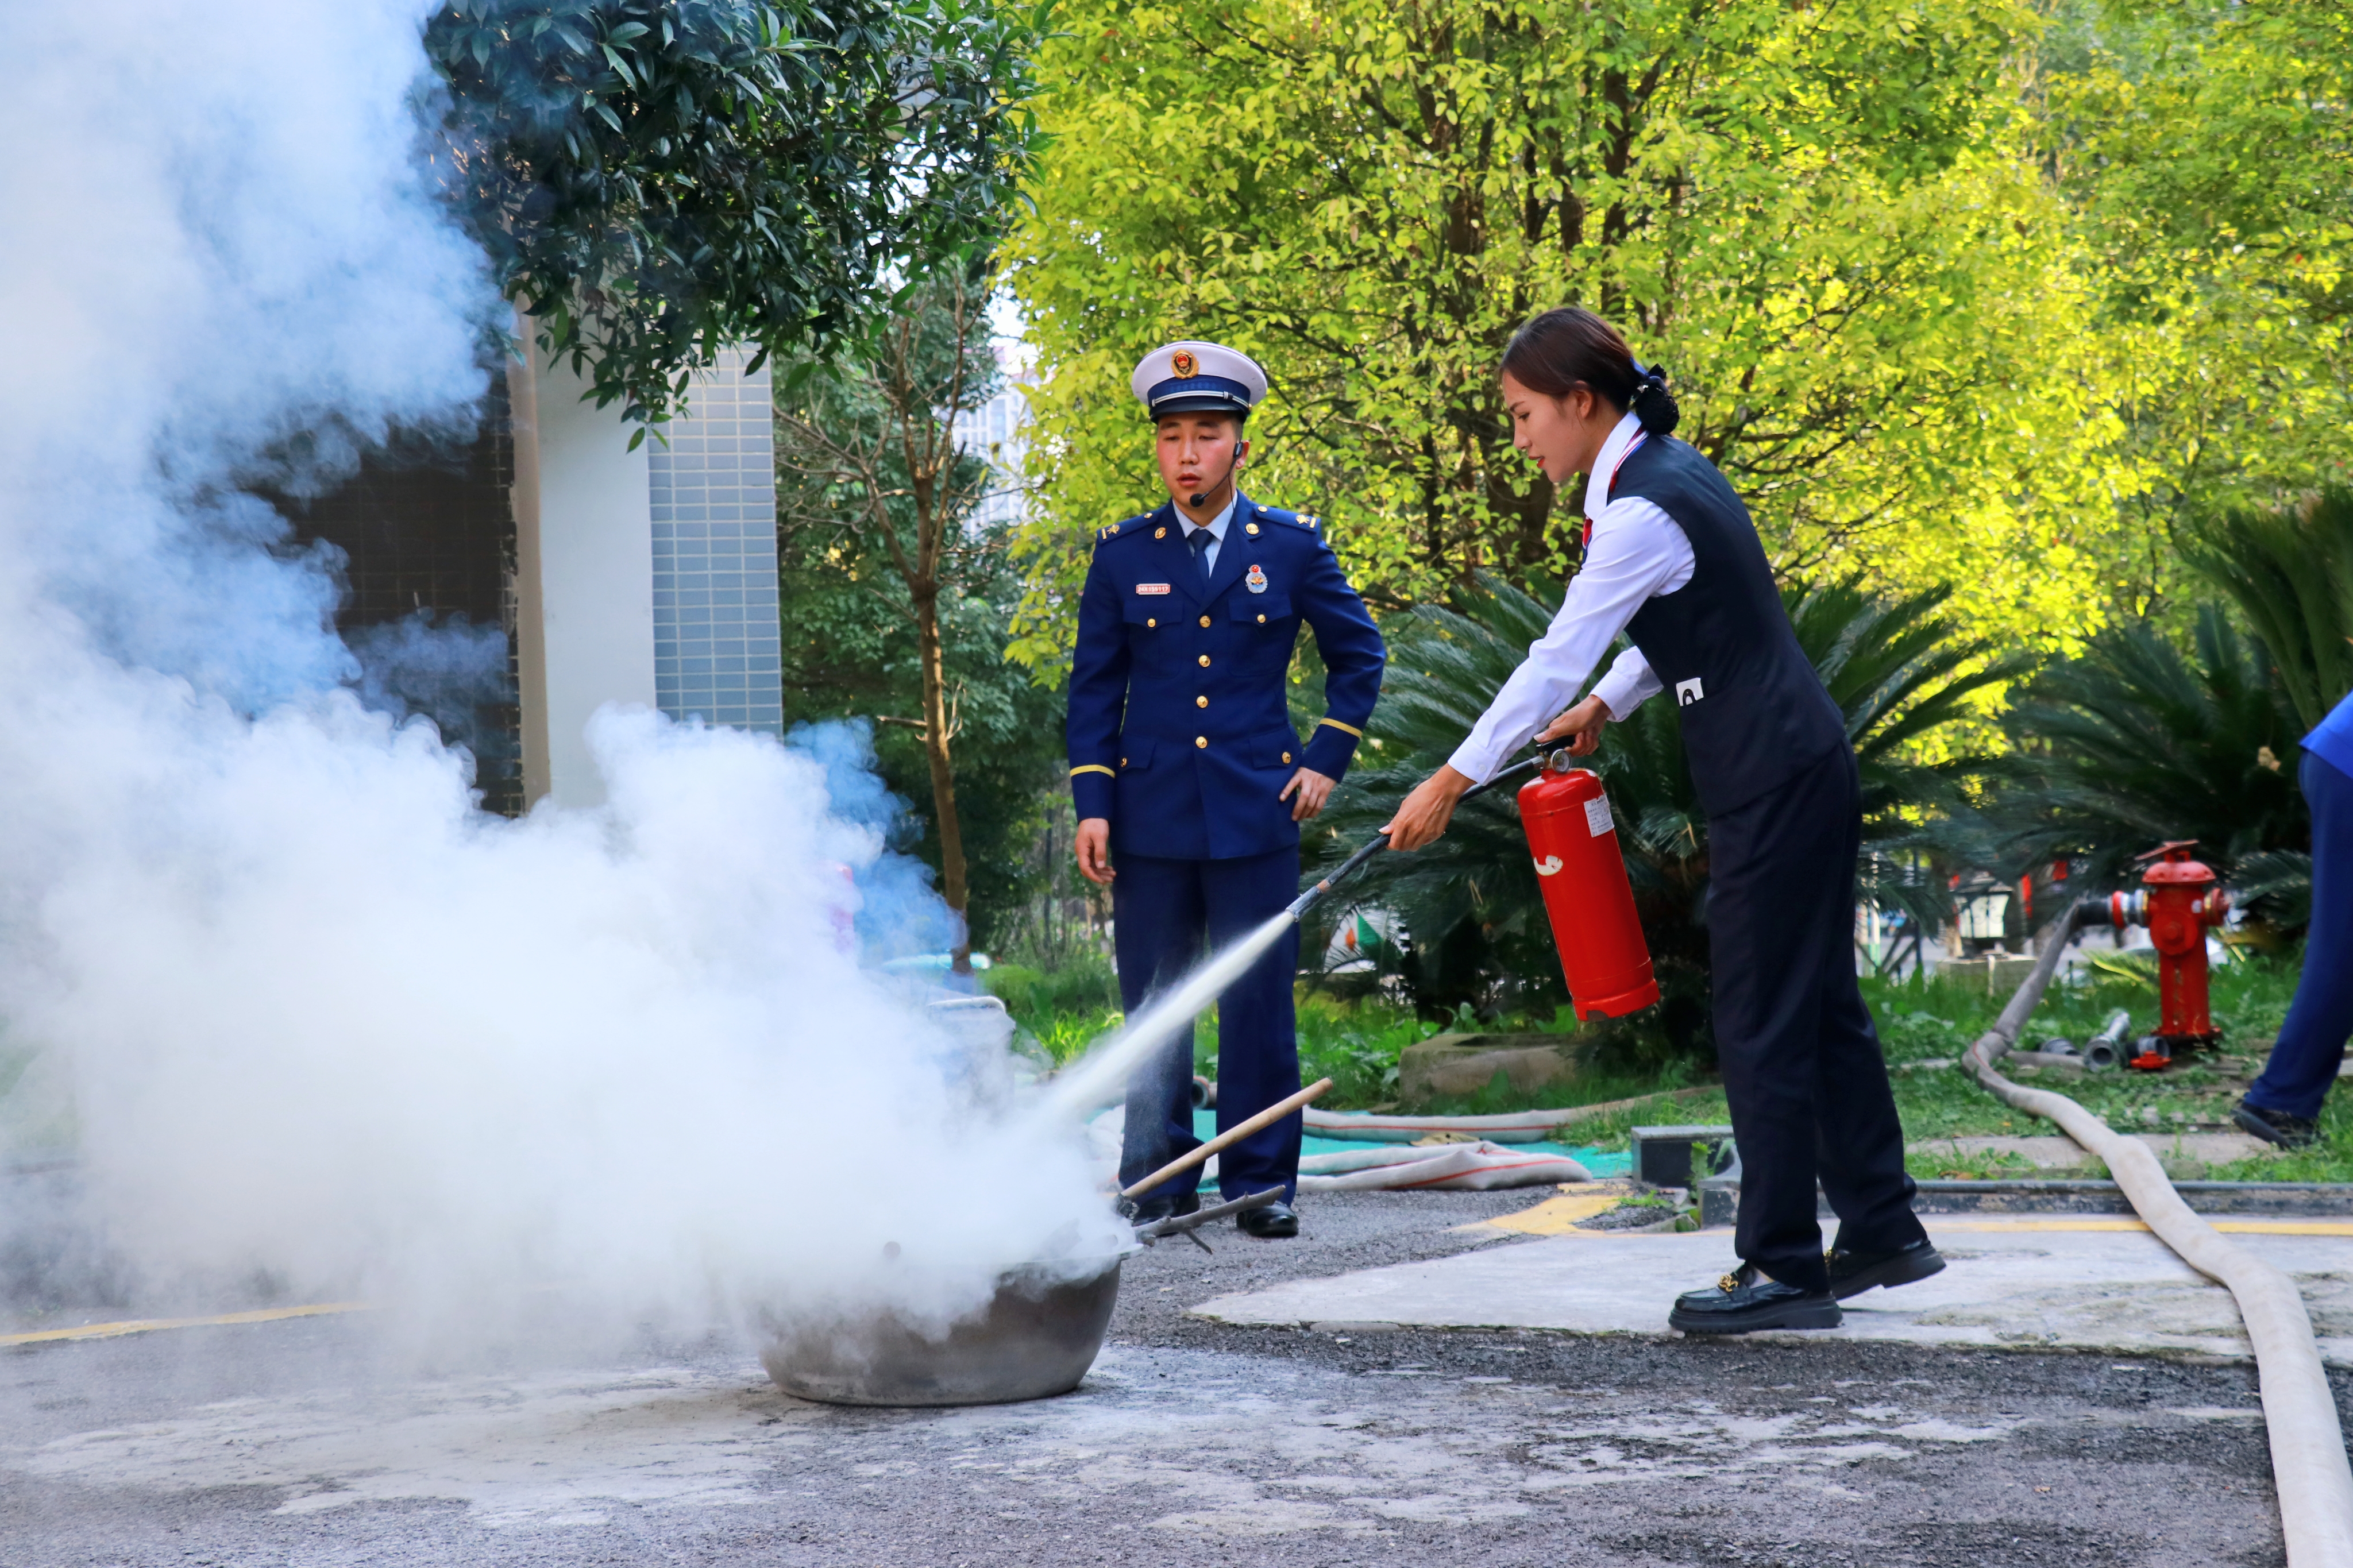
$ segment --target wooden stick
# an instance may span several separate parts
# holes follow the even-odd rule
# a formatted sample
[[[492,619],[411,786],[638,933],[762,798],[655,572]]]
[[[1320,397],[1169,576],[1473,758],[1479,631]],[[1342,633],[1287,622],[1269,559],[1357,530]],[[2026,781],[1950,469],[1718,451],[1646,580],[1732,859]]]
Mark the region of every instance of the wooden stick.
[[[1172,1177],[1196,1166],[1229,1145],[1305,1106],[1334,1087],[1334,1080],[1325,1078],[1201,1144],[1123,1191],[1122,1197],[1134,1198]]]

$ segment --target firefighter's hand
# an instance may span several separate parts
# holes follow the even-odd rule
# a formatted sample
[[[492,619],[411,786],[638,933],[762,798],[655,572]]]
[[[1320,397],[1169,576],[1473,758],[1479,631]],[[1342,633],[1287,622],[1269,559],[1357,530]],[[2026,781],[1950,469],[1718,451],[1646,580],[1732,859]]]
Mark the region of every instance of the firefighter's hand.
[[[1412,850],[1434,841],[1446,831],[1458,801],[1475,782],[1446,764],[1410,793],[1385,829],[1392,850]]]
[[[1309,820],[1320,814],[1335,784],[1335,780],[1302,766],[1279,794],[1278,799],[1289,799],[1296,793],[1292,813],[1294,822]]]
[[[1109,856],[1109,823],[1106,818],[1083,818],[1078,825],[1075,844],[1077,863],[1082,874],[1092,882],[1103,886],[1110,886],[1115,876]]]
[[[1568,735],[1576,737],[1568,748],[1571,755],[1580,757],[1591,754],[1599,747],[1606,724],[1612,719],[1609,710],[1599,697],[1589,696],[1557,717],[1536,736],[1537,742],[1548,742]]]

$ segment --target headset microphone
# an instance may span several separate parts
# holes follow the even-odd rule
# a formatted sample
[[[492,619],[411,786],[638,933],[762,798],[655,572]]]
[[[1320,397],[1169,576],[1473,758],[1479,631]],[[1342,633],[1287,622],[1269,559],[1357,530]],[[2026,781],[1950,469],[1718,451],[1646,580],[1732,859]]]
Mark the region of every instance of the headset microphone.
[[[1228,474],[1222,478],[1218,486],[1209,490],[1196,494],[1189,498],[1189,505],[1195,509],[1202,508],[1217,488],[1221,488],[1231,479],[1238,467],[1240,449],[1245,443],[1245,438],[1238,437],[1235,444],[1233,455],[1229,461]]]

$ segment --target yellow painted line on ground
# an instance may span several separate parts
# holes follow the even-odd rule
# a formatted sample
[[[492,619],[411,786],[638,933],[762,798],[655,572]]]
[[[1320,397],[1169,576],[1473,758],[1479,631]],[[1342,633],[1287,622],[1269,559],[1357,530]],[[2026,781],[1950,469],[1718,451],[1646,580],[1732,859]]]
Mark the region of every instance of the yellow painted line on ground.
[[[110,1338],[185,1328],[247,1324],[366,1310],[369,1305],[362,1301],[316,1304],[190,1318],[123,1321],[0,1336],[0,1347],[69,1341]]]
[[[1923,1221],[1931,1229],[1969,1232],[2146,1232],[2149,1227],[2139,1219],[2117,1217],[2075,1217],[1956,1219],[1929,1215]],[[2202,1215],[2218,1233],[2353,1237],[2353,1219],[2237,1219]]]
[[[1555,1236],[1570,1233],[1577,1223],[1616,1207],[1628,1194],[1624,1187],[1614,1184],[1607,1190],[1595,1192],[1579,1183],[1574,1189],[1564,1189],[1564,1194],[1510,1215],[1454,1228],[1462,1231],[1495,1229],[1536,1236]]]

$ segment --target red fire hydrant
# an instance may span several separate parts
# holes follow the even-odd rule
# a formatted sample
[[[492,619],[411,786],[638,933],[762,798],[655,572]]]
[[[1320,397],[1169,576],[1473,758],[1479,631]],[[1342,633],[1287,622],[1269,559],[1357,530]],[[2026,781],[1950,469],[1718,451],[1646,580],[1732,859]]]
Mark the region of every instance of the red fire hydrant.
[[[2159,958],[2160,1023],[2129,1065],[2150,1071],[2167,1066],[2176,1047],[2212,1044],[2217,1038],[2210,1016],[2206,929],[2221,926],[2230,908],[2229,893],[2218,888],[2214,872],[2189,855],[2193,841],[2170,841],[2136,858],[2137,862],[2151,862],[2143,877],[2143,890],[2110,896],[2110,918],[2119,932],[2130,923],[2147,928]]]

